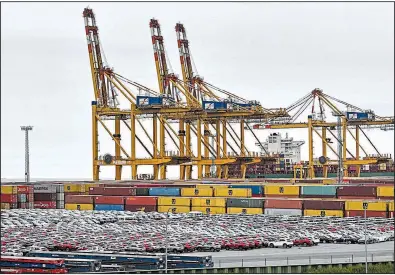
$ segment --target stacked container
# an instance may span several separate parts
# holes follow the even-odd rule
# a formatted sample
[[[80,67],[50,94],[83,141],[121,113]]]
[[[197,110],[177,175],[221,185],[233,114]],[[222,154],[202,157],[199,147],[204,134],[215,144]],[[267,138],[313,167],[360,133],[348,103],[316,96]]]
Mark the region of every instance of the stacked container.
[[[158,198],[157,197],[143,196],[138,196],[134,197],[127,197],[125,200],[125,210],[134,212],[138,211],[149,212],[157,211],[157,202]]]
[[[56,185],[50,184],[47,184],[43,185],[34,185],[34,208],[45,209],[56,209],[57,195]]]
[[[377,186],[377,197],[378,199],[389,200],[394,200],[394,186]]]
[[[336,198],[336,192],[337,188],[336,186],[326,185],[323,185],[319,186],[301,186],[300,189],[300,197],[303,198]]]
[[[389,216],[390,218],[394,218],[395,217],[394,213],[395,215],[394,208],[394,201],[390,201],[392,202],[389,202],[388,207],[389,212]]]
[[[190,198],[172,197],[158,197],[158,212],[163,212],[184,213],[189,213],[191,209],[191,200]]]
[[[304,214],[304,216],[332,216],[343,217],[344,209],[344,202],[342,201],[317,200],[316,200],[307,200],[303,202]]]
[[[239,213],[248,214],[263,214],[263,207],[264,201],[261,199],[253,199],[233,198],[228,198],[227,201],[227,213],[230,214],[241,214]]]
[[[248,198],[252,196],[252,192],[251,189],[227,188],[214,188],[214,196],[217,197],[231,197],[244,198]]]
[[[67,195],[65,198],[65,209],[70,210],[93,210],[94,208],[94,197],[96,196],[90,195]]]
[[[207,197],[205,198],[192,198],[192,211],[199,211],[203,213],[212,214],[225,214],[226,212],[226,199],[222,198],[213,198]]]
[[[302,209],[303,203],[302,205],[302,200],[290,199],[266,199],[264,203],[264,214],[269,215],[291,215],[302,216],[303,212]]]
[[[19,185],[17,186],[18,206],[16,207],[23,209],[33,209],[34,207],[34,187],[31,185]]]
[[[262,197],[263,195],[263,189],[261,185],[244,185],[234,184],[236,185],[231,185],[228,187],[233,188],[238,188],[251,189],[252,197]]]
[[[184,197],[212,197],[213,195],[213,189],[211,188],[181,188],[181,196]]]
[[[357,216],[364,217],[364,211],[363,204],[367,202],[368,206],[366,210],[366,216],[369,217],[381,217],[386,218],[387,216],[388,202],[372,201],[346,201],[345,206],[345,216],[349,217],[353,217]]]
[[[376,194],[377,194],[376,190],[377,186],[341,186],[337,188],[337,197],[340,199],[344,199],[348,200],[359,199],[373,200],[376,199]]]
[[[1,209],[16,209],[18,205],[17,204],[18,199],[17,194],[17,186],[8,186],[2,185],[1,188],[1,196],[0,200],[1,204]]]
[[[125,197],[121,196],[95,196],[94,199],[94,209],[97,210],[105,210],[110,211],[114,210],[119,211],[124,211],[124,209]]]
[[[180,196],[180,188],[166,187],[158,187],[154,188],[149,188],[149,196]]]
[[[299,197],[300,189],[299,191],[300,187],[299,186],[285,185],[278,185],[274,186],[273,185],[269,186],[265,186],[264,189],[264,193],[265,197],[274,197],[291,198],[295,198]]]

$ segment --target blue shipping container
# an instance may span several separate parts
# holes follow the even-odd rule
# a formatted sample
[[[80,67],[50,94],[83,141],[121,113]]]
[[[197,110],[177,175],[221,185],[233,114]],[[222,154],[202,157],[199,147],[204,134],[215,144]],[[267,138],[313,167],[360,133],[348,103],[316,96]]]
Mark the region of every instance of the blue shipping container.
[[[162,97],[158,97],[144,96],[137,96],[136,98],[137,106],[141,107],[148,106],[158,105],[162,105],[163,99]]]
[[[372,113],[354,112],[347,112],[347,119],[350,120],[370,120],[374,119]]]
[[[335,197],[337,188],[336,186],[326,185],[322,185],[324,186],[302,186],[301,189],[301,195],[311,196],[315,195],[328,196]]]
[[[212,110],[227,109],[227,104],[226,102],[210,101],[202,101],[203,109],[206,110]]]
[[[152,196],[180,196],[180,188],[172,188],[162,187],[159,187],[155,188],[149,188],[149,195]]]
[[[124,211],[124,205],[108,204],[96,204],[95,206],[95,210],[104,210],[109,211],[113,210],[118,211]]]
[[[252,193],[252,195],[262,195],[263,193],[263,191],[262,186],[258,185],[230,185],[229,188],[236,188],[251,189]]]

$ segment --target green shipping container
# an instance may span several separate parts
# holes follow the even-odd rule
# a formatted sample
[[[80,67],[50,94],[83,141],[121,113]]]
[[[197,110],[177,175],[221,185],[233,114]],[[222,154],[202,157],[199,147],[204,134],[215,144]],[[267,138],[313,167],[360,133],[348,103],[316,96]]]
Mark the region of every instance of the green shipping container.
[[[263,208],[264,199],[257,199],[253,198],[249,199],[241,198],[228,198],[227,201],[227,207],[246,208]]]
[[[301,193],[302,197],[321,196],[332,197],[336,197],[336,194],[337,186],[329,185],[324,185],[322,186],[302,186],[301,189]]]

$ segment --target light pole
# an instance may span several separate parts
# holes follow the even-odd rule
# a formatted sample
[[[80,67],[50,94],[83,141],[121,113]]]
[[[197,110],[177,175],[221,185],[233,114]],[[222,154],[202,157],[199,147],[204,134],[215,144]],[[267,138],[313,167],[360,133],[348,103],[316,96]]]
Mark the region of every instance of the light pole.
[[[168,256],[168,221],[169,211],[173,211],[174,208],[169,208],[166,213],[165,226],[166,224],[165,231],[165,272],[167,275],[168,271],[168,266],[167,262]]]
[[[24,131],[25,131],[25,182],[29,183],[30,181],[30,170],[29,153],[29,137],[28,132],[32,130],[33,130],[33,126],[21,126],[21,130]]]
[[[364,227],[365,245],[365,273],[368,274],[368,264],[367,260],[368,256],[367,251],[367,223],[366,212],[368,207],[368,203],[367,202],[363,202],[364,216]]]

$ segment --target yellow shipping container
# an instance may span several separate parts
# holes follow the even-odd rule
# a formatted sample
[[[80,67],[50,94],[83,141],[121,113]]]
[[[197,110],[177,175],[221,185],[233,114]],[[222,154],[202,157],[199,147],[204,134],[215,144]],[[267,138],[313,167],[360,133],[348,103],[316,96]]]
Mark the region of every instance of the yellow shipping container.
[[[367,210],[370,211],[387,211],[387,202],[382,202],[376,201],[378,202],[372,202],[366,201],[368,203],[368,207]],[[364,210],[363,207],[363,205],[364,201],[346,201],[345,206],[345,210]]]
[[[265,186],[264,189],[264,194],[267,195],[299,195],[299,186],[281,185],[277,185],[279,186]]]
[[[198,184],[197,183],[196,188],[200,189],[215,188],[228,188],[228,185],[218,184]]]
[[[247,214],[263,214],[263,209],[261,208],[240,208],[230,207],[232,208],[227,208],[227,213],[230,214],[238,214],[242,213]]]
[[[389,211],[391,212],[395,211],[394,208],[394,202],[390,202],[389,205]]]
[[[93,210],[94,208],[93,204],[76,204],[69,203],[65,204],[65,209],[68,210]]]
[[[191,197],[197,196],[198,197],[212,197],[213,195],[213,190],[210,188],[181,188],[181,196],[186,197],[186,196]]]
[[[3,184],[1,187],[1,194],[17,194],[17,186],[13,186],[9,185],[5,186]]]
[[[343,217],[344,215],[343,211],[341,210],[304,210],[304,216],[330,216]]]
[[[1,203],[1,207],[0,208],[3,209],[10,209],[10,203]]]
[[[158,205],[166,205],[173,206],[171,205],[178,206],[186,206],[190,207],[191,203],[191,198],[170,197],[169,197],[158,197]]]
[[[378,186],[377,189],[377,196],[380,197],[394,197],[394,186]]]
[[[240,197],[238,198],[245,197],[250,197],[252,196],[252,192],[251,189],[243,188],[230,188],[226,189],[222,188],[219,189],[215,188],[214,191],[214,196],[217,197]]]
[[[222,198],[192,198],[192,207],[225,207],[226,205],[226,199]]]
[[[226,212],[226,208],[224,207],[192,207],[192,211],[199,211],[203,213],[204,214],[225,214]]]
[[[174,206],[168,205],[170,206],[158,206],[158,212],[163,212],[163,213],[167,212],[178,213],[189,213],[191,210],[191,208],[186,206]]]
[[[64,191],[65,193],[72,192],[85,192],[85,186],[82,184],[64,184]]]

